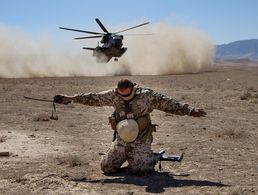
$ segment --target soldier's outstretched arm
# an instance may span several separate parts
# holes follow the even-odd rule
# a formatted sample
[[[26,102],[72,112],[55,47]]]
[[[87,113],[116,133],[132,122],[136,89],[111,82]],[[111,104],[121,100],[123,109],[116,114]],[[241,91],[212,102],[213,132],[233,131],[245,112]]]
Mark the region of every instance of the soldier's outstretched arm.
[[[153,106],[153,109],[157,109],[166,112],[179,115],[191,115],[191,112],[195,109],[187,104],[182,103],[171,97],[163,94],[152,91],[150,99],[151,99],[151,106]]]
[[[84,93],[77,95],[72,96],[64,95],[56,95],[54,98],[55,103],[65,104],[72,101],[75,103],[78,103],[91,106],[113,106],[113,104],[115,97],[115,91],[113,90],[107,90],[109,91],[105,91],[97,93]],[[60,98],[56,98],[60,101],[55,101],[55,98],[55,97],[59,97]]]

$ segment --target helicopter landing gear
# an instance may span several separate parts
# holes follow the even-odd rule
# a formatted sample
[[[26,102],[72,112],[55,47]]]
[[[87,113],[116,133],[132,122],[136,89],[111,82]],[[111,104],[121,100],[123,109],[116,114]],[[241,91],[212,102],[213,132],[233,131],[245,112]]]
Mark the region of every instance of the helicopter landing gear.
[[[118,58],[114,58],[114,61],[118,61]]]

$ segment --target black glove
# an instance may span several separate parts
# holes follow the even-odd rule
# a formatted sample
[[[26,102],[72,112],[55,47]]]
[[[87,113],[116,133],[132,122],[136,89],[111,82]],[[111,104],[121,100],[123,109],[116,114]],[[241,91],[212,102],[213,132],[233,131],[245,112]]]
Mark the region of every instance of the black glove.
[[[53,98],[53,102],[56,103],[62,104],[63,102],[63,100],[64,96],[62,95],[55,95]]]

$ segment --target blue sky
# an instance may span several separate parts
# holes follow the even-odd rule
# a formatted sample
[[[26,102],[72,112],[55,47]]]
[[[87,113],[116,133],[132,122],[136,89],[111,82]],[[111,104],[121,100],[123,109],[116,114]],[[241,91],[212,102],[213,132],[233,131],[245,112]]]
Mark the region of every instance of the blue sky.
[[[112,26],[122,26],[126,28],[141,22],[149,21],[153,23],[165,22],[174,25],[187,26],[196,27],[207,34],[215,44],[227,43],[232,41],[245,39],[258,38],[258,0],[1,0],[0,5],[0,24],[9,27],[20,28],[26,33],[34,37],[40,36],[43,34],[50,34],[54,37],[60,35],[59,26],[84,29],[92,31],[94,30],[101,31],[94,20],[96,17],[100,18],[104,25],[112,31]],[[69,33],[63,31],[61,33]]]

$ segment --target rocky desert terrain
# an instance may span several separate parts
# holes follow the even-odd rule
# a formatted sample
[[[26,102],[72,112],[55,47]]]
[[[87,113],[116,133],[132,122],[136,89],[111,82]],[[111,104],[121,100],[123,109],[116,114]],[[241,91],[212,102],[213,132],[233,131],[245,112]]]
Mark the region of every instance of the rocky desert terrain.
[[[258,194],[258,66],[240,65],[220,65],[213,66],[210,71],[194,74],[189,74],[154,76],[73,77],[0,79],[0,194],[144,194],[156,193],[169,194],[229,194],[233,195],[252,194]],[[49,120],[52,110],[52,103],[24,99],[23,96],[28,96],[46,99],[52,99],[55,94],[67,94],[71,95],[84,92],[96,92],[113,88],[121,78],[129,78],[139,85],[148,87],[196,107],[204,108],[207,112],[207,118],[195,118],[187,116],[179,116],[157,111],[152,112],[152,121],[160,126],[154,134],[153,150],[157,152],[163,149],[168,153],[185,153],[183,162],[162,162],[161,172],[156,166],[156,172],[150,175],[142,176],[135,176],[122,169],[119,173],[108,175],[102,173],[99,165],[101,157],[111,144],[113,132],[109,126],[107,117],[112,113],[113,107],[91,107],[78,104],[62,105],[57,105],[58,120]]]

